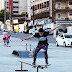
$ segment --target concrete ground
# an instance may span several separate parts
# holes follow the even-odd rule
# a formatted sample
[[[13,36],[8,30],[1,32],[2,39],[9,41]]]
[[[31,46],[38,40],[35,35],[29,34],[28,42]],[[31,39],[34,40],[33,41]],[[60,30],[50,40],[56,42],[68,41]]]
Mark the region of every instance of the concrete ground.
[[[30,49],[29,45],[32,44],[32,50],[36,47],[37,43],[37,41],[31,40],[24,41],[22,42],[17,38],[11,37],[10,46],[12,47],[5,47],[7,46],[3,45],[3,42],[2,37],[4,36],[0,35],[0,72],[15,72],[15,70],[19,70],[20,68],[20,63],[17,61],[21,60],[25,62],[27,62],[31,64],[32,64],[33,60],[32,58],[20,58],[16,56],[12,55],[13,50],[20,50],[21,51],[26,50],[26,46],[25,46],[27,42],[28,46],[28,50],[30,50]],[[56,47],[55,43],[49,43],[48,56],[49,54],[49,64],[51,64],[49,67],[42,70],[43,69],[39,69],[39,72],[72,72],[72,48],[70,47],[66,47],[66,48],[61,46],[57,47]],[[24,64],[23,65],[23,69],[28,69],[29,71],[27,72],[36,72],[36,69],[31,67],[31,66]],[[38,65],[42,64],[41,65],[45,64],[45,59],[43,58],[37,58],[36,64]]]

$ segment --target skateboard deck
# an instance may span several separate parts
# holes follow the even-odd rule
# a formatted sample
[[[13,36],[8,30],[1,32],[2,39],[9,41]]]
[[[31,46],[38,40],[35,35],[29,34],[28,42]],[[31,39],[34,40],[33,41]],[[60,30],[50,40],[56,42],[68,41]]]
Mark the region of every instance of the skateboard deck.
[[[52,64],[47,64],[49,65],[33,65],[33,68],[39,67],[40,68],[41,67],[46,68]]]

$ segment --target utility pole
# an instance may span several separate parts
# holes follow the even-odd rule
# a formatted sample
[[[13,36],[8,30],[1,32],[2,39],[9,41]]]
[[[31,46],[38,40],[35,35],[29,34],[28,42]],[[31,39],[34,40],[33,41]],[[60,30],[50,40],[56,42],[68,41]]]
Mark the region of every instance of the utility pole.
[[[11,5],[10,7],[10,33],[11,31]]]
[[[33,28],[34,26],[34,18],[35,20],[34,13],[34,0],[33,3]]]
[[[10,8],[10,33],[11,31],[11,25],[12,21],[11,16],[11,5]]]
[[[58,26],[57,25],[56,22],[55,18],[56,19],[55,17],[56,15],[55,11],[56,12],[55,6],[56,4],[55,0],[53,0],[53,10],[54,22],[54,27]],[[58,29],[54,30],[54,34],[53,37],[56,37],[56,30]],[[55,24],[56,24],[56,25],[55,26]]]
[[[34,27],[35,29],[34,24],[35,17],[34,12],[34,0],[33,3],[33,36],[34,34]]]
[[[5,0],[4,7],[5,7],[4,12],[4,28],[5,30],[6,20],[6,2]]]

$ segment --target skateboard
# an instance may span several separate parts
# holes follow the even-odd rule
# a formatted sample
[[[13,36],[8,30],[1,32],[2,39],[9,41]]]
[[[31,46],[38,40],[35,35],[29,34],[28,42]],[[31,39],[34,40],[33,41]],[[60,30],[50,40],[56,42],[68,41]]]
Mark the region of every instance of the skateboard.
[[[32,69],[33,68],[37,68],[35,67],[42,68],[46,68],[52,64],[47,64],[49,65],[33,65]]]

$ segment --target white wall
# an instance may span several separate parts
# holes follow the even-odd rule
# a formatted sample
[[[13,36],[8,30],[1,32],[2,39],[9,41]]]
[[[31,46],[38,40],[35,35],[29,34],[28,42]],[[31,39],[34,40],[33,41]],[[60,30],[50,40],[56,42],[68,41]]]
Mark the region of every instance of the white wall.
[[[10,32],[10,25],[7,25],[7,28]]]
[[[3,9],[4,9],[4,0],[0,0],[0,10]]]
[[[2,24],[1,27],[2,30],[4,28],[4,24]]]
[[[27,10],[27,0],[19,0],[19,14],[23,13],[21,12],[26,12]]]
[[[27,0],[27,10],[29,19],[31,19],[30,11],[31,7],[31,3],[30,0]]]
[[[52,24],[47,24],[42,27],[44,28],[49,28],[53,29],[54,27],[54,23],[50,23]]]
[[[72,26],[68,27],[67,28],[67,33],[72,33]]]
[[[23,32],[24,30],[24,24],[19,24],[19,32]]]

